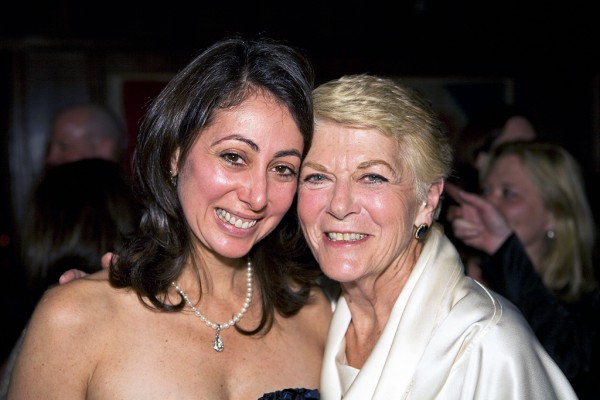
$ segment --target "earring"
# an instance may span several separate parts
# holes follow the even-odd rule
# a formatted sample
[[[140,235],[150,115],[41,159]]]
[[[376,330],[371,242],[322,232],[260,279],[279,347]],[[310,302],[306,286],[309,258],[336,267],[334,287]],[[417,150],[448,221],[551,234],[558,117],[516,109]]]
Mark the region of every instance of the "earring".
[[[429,228],[428,224],[424,223],[422,223],[416,230],[414,237],[418,240],[420,241],[424,239],[427,233]]]
[[[547,232],[546,230],[546,236],[549,240],[553,240],[555,237],[555,231],[551,229],[550,228]]]
[[[174,175],[173,171],[171,169],[170,172],[170,179],[171,183],[175,188],[177,185],[177,175]]]

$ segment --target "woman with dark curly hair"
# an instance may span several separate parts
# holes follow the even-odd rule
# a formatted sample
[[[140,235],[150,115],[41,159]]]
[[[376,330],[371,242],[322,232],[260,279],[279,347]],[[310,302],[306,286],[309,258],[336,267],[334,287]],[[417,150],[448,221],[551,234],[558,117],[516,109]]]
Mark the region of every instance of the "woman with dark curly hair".
[[[303,242],[298,240],[296,220],[292,209],[301,161],[311,142],[313,130],[312,88],[314,72],[304,56],[289,46],[264,39],[254,40],[227,38],[209,47],[173,78],[149,108],[141,127],[134,157],[134,188],[144,206],[140,227],[135,238],[117,250],[109,269],[49,290],[34,313],[9,388],[9,399],[27,398],[230,399],[276,398],[284,395],[305,398],[316,397],[325,338],[331,314],[331,304],[317,284],[321,271],[302,262]]]

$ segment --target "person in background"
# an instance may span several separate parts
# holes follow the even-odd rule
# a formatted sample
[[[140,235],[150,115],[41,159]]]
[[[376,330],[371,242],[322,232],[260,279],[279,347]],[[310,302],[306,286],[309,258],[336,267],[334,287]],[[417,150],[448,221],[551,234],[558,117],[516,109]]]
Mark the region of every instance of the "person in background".
[[[532,118],[528,114],[516,107],[503,104],[496,106],[490,107],[471,116],[467,124],[454,141],[453,146],[456,155],[455,159],[454,172],[450,177],[460,186],[466,190],[474,191],[478,190],[480,172],[485,165],[490,153],[495,147],[504,142],[521,140],[526,141],[532,140],[538,137],[538,133]]]
[[[92,273],[101,269],[101,257],[107,252],[111,252],[120,247],[127,236],[133,233],[139,221],[139,206],[134,200],[128,183],[122,174],[119,166],[111,161],[100,159],[85,159],[58,165],[45,170],[41,178],[31,193],[20,240],[21,256],[21,264],[27,278],[27,291],[19,301],[30,311],[46,289],[57,284],[59,276],[67,270],[74,268],[79,268],[87,273]],[[4,367],[0,387],[0,398],[5,399],[9,378],[22,340],[22,336],[16,341]]]
[[[594,273],[593,258],[596,241],[596,228],[578,163],[565,149],[556,144],[534,141],[507,143],[499,146],[492,152],[489,164],[482,174],[482,195],[466,192],[453,185],[447,185],[446,192],[460,204],[449,209],[448,214],[455,237],[485,254],[479,265],[480,269],[474,276],[515,304],[523,314],[542,344],[570,380],[581,399],[596,398],[599,390],[600,293]]]
[[[84,103],[70,106],[60,111],[56,116],[52,124],[51,135],[47,147],[45,161],[46,167],[87,158],[99,158],[113,161],[120,165],[126,148],[126,133],[123,125],[119,119],[108,109],[99,105],[90,103]]]
[[[55,116],[50,126],[50,131],[43,162],[44,167],[36,178],[38,181],[45,170],[65,163],[88,158],[98,158],[112,161],[120,165],[124,172],[128,172],[129,168],[125,164],[126,132],[119,119],[105,107],[90,103],[82,103],[69,106],[59,111]],[[19,298],[20,308],[12,307],[7,315],[11,326],[5,330],[3,337],[2,354],[1,361],[9,357],[14,344],[27,321],[31,312],[36,296],[26,298],[23,294],[30,292],[25,281],[26,277],[23,268],[15,268],[12,264],[9,269],[11,274],[5,276],[11,281],[10,290],[16,294],[11,296],[12,300]],[[21,228],[15,228],[14,232],[10,235],[15,243],[20,241]],[[19,258],[18,250],[16,246],[10,263],[17,263]],[[29,187],[28,192],[32,191],[34,187]]]
[[[449,173],[452,160],[451,147],[430,104],[412,91],[388,79],[367,75],[353,75],[325,83],[314,90],[315,132],[312,145],[302,165],[298,196],[298,214],[302,230],[313,254],[326,276],[340,283],[342,291],[335,308],[326,343],[321,379],[321,395],[324,400],[353,399],[576,399],[575,395],[565,376],[543,348],[518,310],[508,301],[465,275],[458,253],[435,221],[445,180]]]
[[[452,173],[448,178],[448,182],[454,184],[467,191],[480,192],[480,176],[492,150],[500,144],[509,141],[525,141],[534,140],[539,136],[535,125],[530,115],[518,107],[502,103],[484,108],[473,114],[459,136],[454,139],[453,146],[456,155]],[[456,204],[450,196],[442,205],[439,222],[444,226],[444,230],[459,252],[465,268],[472,276],[476,276],[479,270],[478,266],[483,255],[480,251],[464,244],[464,242],[454,236],[450,221],[447,220],[448,209]]]
[[[312,93],[314,77],[312,67],[304,55],[286,44],[263,39],[224,38],[209,47],[182,69],[167,85],[147,110],[138,135],[134,159],[134,187],[143,204],[141,223],[134,237],[118,250],[108,269],[49,289],[34,312],[13,371],[8,394],[8,399],[87,398],[168,399],[194,398],[215,399],[301,399],[318,398],[319,376],[326,333],[331,315],[331,303],[317,283],[322,275],[318,267],[298,263],[306,244],[292,239],[298,228],[293,207],[301,161],[312,139],[313,127]]]
[[[77,266],[87,273],[98,271],[101,267],[100,259],[102,255],[121,246],[125,238],[133,233],[139,221],[140,207],[134,199],[130,185],[115,162],[97,158],[89,158],[57,165],[46,170],[32,193],[21,236],[22,250],[22,263],[26,270],[30,289],[35,304],[47,288],[57,283],[60,276],[68,269]]]

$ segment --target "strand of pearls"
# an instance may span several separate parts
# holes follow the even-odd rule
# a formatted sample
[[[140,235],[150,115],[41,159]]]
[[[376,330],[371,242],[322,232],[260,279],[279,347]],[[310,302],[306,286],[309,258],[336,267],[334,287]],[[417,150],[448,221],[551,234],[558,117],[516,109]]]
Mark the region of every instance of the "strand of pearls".
[[[177,290],[197,317],[200,319],[209,327],[216,330],[216,335],[213,344],[215,351],[220,352],[224,350],[224,345],[220,335],[220,331],[233,326],[242,318],[249,308],[251,302],[253,290],[253,268],[251,260],[249,258],[247,262],[246,285],[246,294],[245,301],[241,309],[234,317],[224,324],[220,324],[212,322],[197,309],[183,290],[178,286],[177,282],[172,282],[172,286]]]

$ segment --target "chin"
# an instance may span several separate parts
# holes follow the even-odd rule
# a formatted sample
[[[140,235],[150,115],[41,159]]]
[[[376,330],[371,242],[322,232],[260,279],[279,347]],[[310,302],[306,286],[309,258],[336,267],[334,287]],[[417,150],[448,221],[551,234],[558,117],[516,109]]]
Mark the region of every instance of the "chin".
[[[214,252],[223,257],[232,259],[243,258],[248,255],[250,251],[252,246],[234,246],[229,245],[225,246],[221,246],[212,248]]]
[[[323,272],[326,276],[333,280],[340,282],[340,283],[356,281],[360,277],[356,269],[352,266],[345,263],[340,264],[320,264]]]

